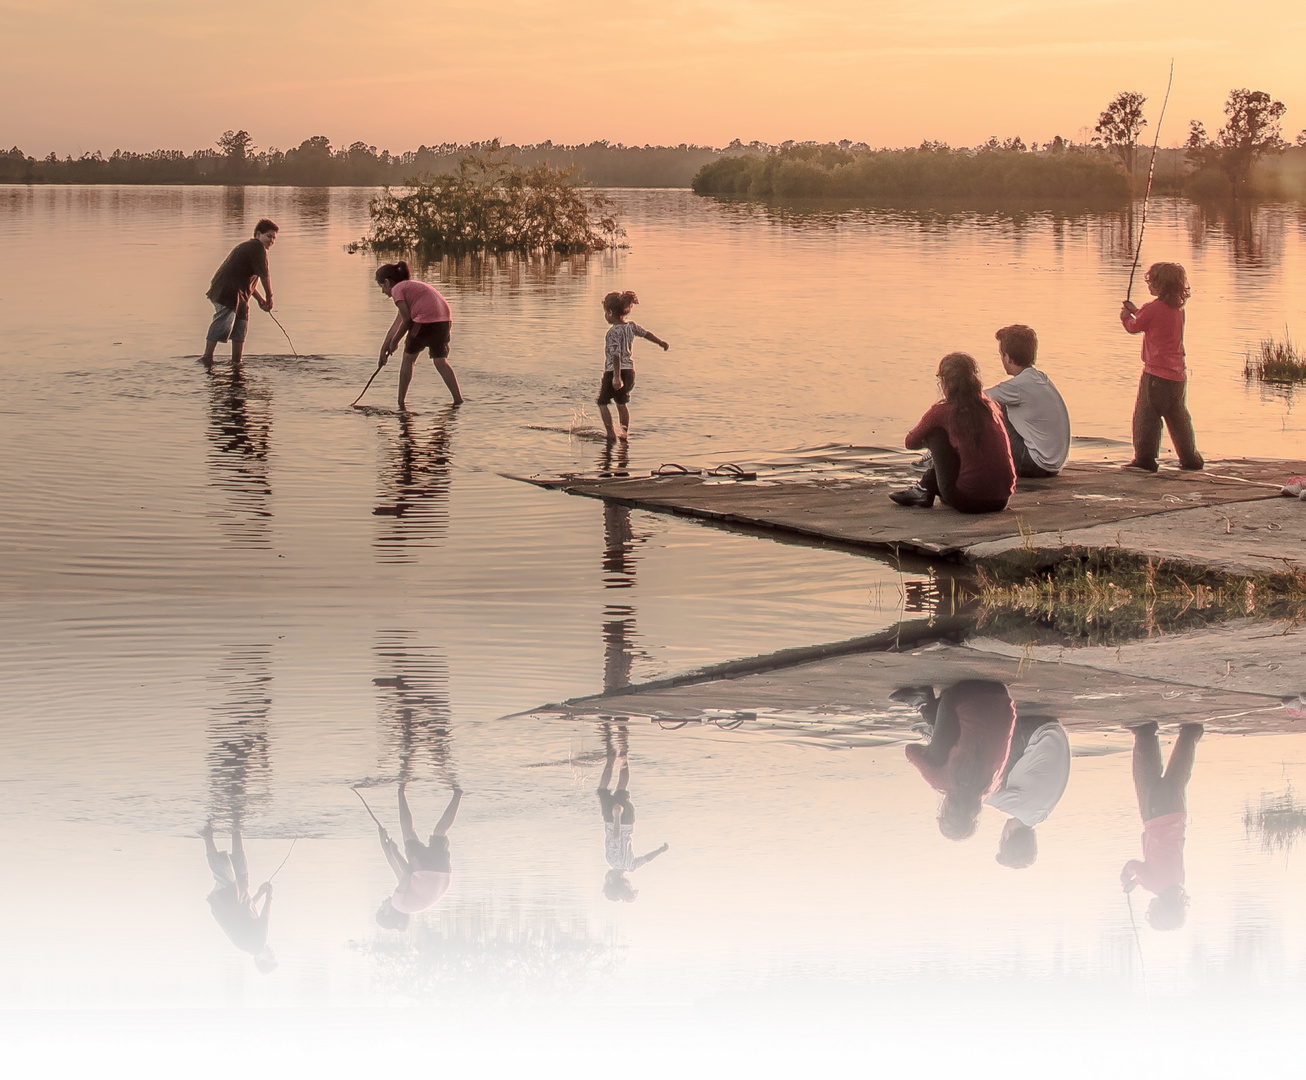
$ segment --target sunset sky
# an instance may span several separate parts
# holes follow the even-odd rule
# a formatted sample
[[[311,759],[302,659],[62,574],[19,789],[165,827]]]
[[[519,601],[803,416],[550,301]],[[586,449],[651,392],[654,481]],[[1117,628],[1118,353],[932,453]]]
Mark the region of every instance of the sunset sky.
[[[1097,0],[1017,0],[986,4],[955,0],[680,0],[641,5],[583,3],[578,0],[440,0],[414,5],[365,0],[243,0],[203,5],[161,0],[0,0],[0,35],[7,57],[0,75],[0,141],[33,154],[209,147],[225,128],[244,127],[260,148],[291,146],[320,133],[338,144],[361,140],[396,152],[432,143],[501,137],[512,142],[726,143],[731,139],[854,139],[877,145],[915,144],[927,137],[966,146],[996,135],[1044,141],[1059,133],[1077,140],[1114,93],[1127,88],[1149,95],[1152,116],[1163,95],[1169,59],[1176,60],[1175,85],[1162,142],[1180,144],[1194,116],[1215,130],[1230,87],[1262,88],[1289,105],[1283,131],[1290,139],[1306,125],[1305,10],[1300,3],[1277,0],[1242,9],[1212,2],[1143,5]]]

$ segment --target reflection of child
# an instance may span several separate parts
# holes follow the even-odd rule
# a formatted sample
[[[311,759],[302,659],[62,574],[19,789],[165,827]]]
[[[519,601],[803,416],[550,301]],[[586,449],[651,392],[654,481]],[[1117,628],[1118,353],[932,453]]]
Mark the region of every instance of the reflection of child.
[[[431,908],[442,898],[450,886],[452,874],[447,833],[455,818],[463,792],[455,787],[450,801],[425,845],[417,838],[406,795],[406,783],[400,783],[398,791],[399,814],[404,846],[403,854],[385,829],[378,824],[381,847],[396,876],[397,886],[392,895],[383,901],[376,914],[376,922],[385,929],[407,930],[411,915]]]
[[[1139,308],[1125,300],[1120,315],[1123,326],[1131,334],[1143,333],[1142,357],[1143,365],[1132,421],[1133,459],[1128,466],[1151,472],[1157,471],[1163,421],[1169,433],[1182,469],[1201,470],[1205,464],[1196,447],[1192,420],[1186,406],[1186,375],[1184,342],[1185,304],[1191,293],[1184,267],[1177,263],[1154,263],[1145,275],[1149,290],[1157,299]]]
[[[614,766],[618,760],[616,750],[609,744],[605,766],[597,793],[599,798],[605,827],[605,855],[611,868],[605,877],[603,891],[608,900],[633,902],[639,893],[625,876],[670,849],[667,843],[643,856],[635,856],[633,850],[633,826],[635,817],[628,790],[629,774],[628,758],[624,752],[620,757],[621,767],[616,791],[609,790]]]
[[[233,821],[231,852],[219,852],[215,847],[212,824],[206,825],[201,834],[205,842],[207,859],[215,880],[215,888],[207,898],[215,919],[235,946],[253,956],[256,969],[263,974],[268,974],[279,965],[267,941],[272,894],[272,884],[266,881],[252,897],[249,892],[249,870],[242,842],[240,819]],[[257,910],[261,898],[263,902],[262,911]]]
[[[634,337],[642,337],[660,346],[666,351],[669,347],[668,343],[640,326],[625,319],[639,299],[633,291],[607,293],[602,302],[605,318],[610,325],[605,340],[605,370],[597,403],[600,409],[608,439],[627,439],[629,430],[629,413],[627,405],[634,382],[632,350]],[[608,403],[616,401],[620,428],[614,426]]]
[[[1155,895],[1145,914],[1149,923],[1155,930],[1173,930],[1184,926],[1189,900],[1183,885],[1185,878],[1183,856],[1186,816],[1186,787],[1192,775],[1196,745],[1204,733],[1203,725],[1195,723],[1183,724],[1172,750],[1169,763],[1163,772],[1157,724],[1152,722],[1134,728],[1133,774],[1140,812],[1144,825],[1142,837],[1143,860],[1129,860],[1121,871],[1121,881],[1127,893],[1140,884]]]
[[[906,757],[917,767],[924,779],[944,796],[938,818],[940,833],[951,840],[965,840],[975,833],[984,797],[996,786],[1009,753],[1015,718],[1015,707],[1003,683],[967,679],[944,690],[937,700],[929,688],[919,707],[922,716],[933,725],[929,744],[909,744],[905,749]]]

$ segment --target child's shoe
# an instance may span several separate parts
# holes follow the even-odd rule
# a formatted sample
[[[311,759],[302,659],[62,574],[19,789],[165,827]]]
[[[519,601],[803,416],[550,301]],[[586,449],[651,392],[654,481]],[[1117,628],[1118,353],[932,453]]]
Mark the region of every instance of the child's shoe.
[[[1150,473],[1156,473],[1159,469],[1159,464],[1155,461],[1148,463],[1141,462],[1135,459],[1124,465],[1122,468],[1142,471]]]

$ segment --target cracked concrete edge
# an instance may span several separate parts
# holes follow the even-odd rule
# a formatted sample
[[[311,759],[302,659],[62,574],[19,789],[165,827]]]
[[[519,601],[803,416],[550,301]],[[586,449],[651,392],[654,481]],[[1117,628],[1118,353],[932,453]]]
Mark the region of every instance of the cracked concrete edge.
[[[1145,557],[1162,558],[1201,570],[1215,570],[1241,576],[1276,573],[1306,566],[1306,543],[1300,534],[1281,537],[1290,548],[1287,553],[1270,556],[1248,551],[1222,553],[1218,550],[1194,551],[1191,543],[1183,549],[1168,541],[1170,536],[1189,537],[1197,534],[1196,524],[1221,520],[1231,524],[1234,515],[1263,522],[1266,529],[1275,524],[1269,517],[1299,510],[1288,500],[1261,498],[1209,507],[1182,507],[1116,523],[1095,525],[1079,529],[1037,533],[974,544],[964,549],[966,561],[979,564],[987,560],[1001,560],[1017,552],[1043,556],[1054,563],[1053,555],[1071,549],[1118,549]]]

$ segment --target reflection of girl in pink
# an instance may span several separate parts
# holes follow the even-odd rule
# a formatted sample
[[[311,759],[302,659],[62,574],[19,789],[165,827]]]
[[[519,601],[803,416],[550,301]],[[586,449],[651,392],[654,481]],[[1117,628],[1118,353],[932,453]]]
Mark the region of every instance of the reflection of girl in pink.
[[[1140,812],[1144,825],[1142,837],[1143,860],[1129,860],[1122,869],[1121,880],[1127,893],[1140,884],[1155,895],[1146,912],[1147,921],[1155,930],[1175,930],[1184,925],[1190,900],[1184,888],[1185,876],[1183,858],[1186,817],[1186,787],[1192,775],[1196,745],[1204,733],[1203,725],[1196,723],[1183,724],[1172,749],[1168,766],[1163,770],[1157,723],[1151,722],[1134,728],[1133,774]]]
[[[936,699],[931,687],[925,690],[918,705],[922,716],[933,725],[929,744],[910,744],[904,749],[907,757],[931,786],[944,794],[938,817],[940,832],[949,839],[965,840],[975,833],[984,797],[996,787],[1008,756],[1016,717],[1015,706],[1003,683],[967,679],[948,688]],[[896,693],[897,700],[912,700],[910,690]]]

